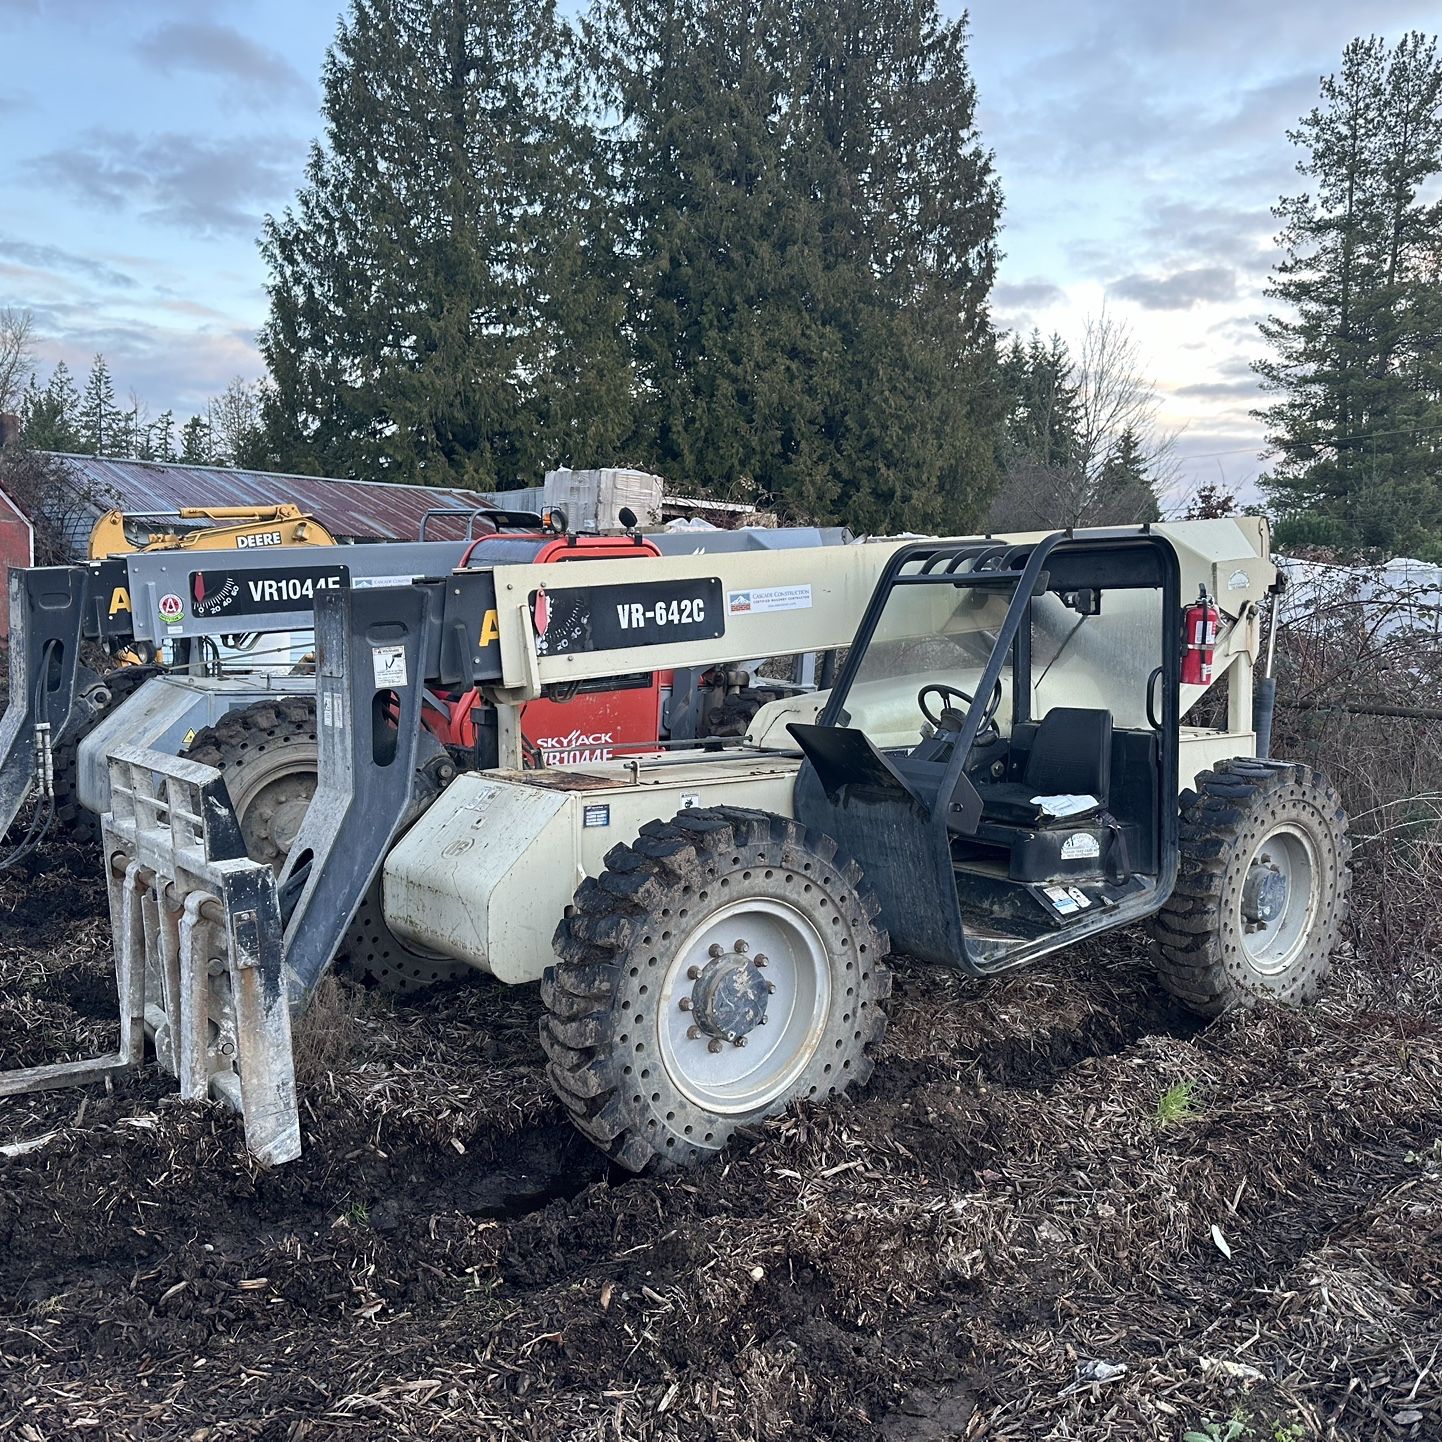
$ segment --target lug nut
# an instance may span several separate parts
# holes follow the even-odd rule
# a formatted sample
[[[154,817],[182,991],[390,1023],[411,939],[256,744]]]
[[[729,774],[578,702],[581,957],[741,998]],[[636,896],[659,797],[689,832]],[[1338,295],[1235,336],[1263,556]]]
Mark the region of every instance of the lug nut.
[[[733,1041],[733,1046],[739,1048],[744,1047],[747,1043],[747,1037],[744,1035],[736,1037]]]
[[[686,1035],[688,1039],[694,1040],[699,1039],[701,1034],[699,1027],[693,1025],[688,1028]]]
[[[708,1050],[713,1053],[717,1053],[722,1050],[723,1044],[720,1038],[712,1038],[708,1045]]]
[[[743,954],[749,950],[748,943],[739,938],[734,944],[733,949],[736,953]]]
[[[768,964],[768,957],[764,954],[757,954],[753,959],[753,964],[758,968],[765,968]]]
[[[718,943],[712,943],[708,949],[708,955],[712,958],[718,958],[724,954],[724,948]]]
[[[701,974],[701,969],[697,966],[693,965],[687,968],[687,979],[694,980],[698,979]]]
[[[684,996],[679,999],[678,1005],[680,1010],[685,1011],[691,1010],[693,1005],[691,997]]]
[[[776,990],[776,984],[769,982],[767,984],[768,994],[775,994]]]

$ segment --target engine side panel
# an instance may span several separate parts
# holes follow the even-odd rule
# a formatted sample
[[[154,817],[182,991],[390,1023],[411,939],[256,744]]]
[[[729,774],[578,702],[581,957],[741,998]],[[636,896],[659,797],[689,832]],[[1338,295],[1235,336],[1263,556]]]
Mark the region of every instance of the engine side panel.
[[[386,921],[397,934],[421,947],[464,962],[509,983],[535,982],[555,958],[551,938],[583,877],[599,875],[605,854],[618,844],[634,841],[646,821],[669,818],[685,808],[725,804],[747,806],[789,816],[798,761],[775,757],[740,760],[720,752],[713,758],[666,759],[623,769],[617,766],[517,773],[468,773],[458,778],[398,843],[384,863],[382,890]]]

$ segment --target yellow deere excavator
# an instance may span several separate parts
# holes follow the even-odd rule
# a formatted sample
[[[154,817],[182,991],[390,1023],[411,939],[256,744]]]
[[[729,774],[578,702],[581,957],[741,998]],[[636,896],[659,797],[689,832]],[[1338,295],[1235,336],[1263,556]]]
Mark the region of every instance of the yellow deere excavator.
[[[145,551],[184,549],[211,550],[243,550],[296,545],[336,545],[336,539],[322,523],[288,503],[261,506],[204,508],[191,507],[172,512],[130,513],[112,509],[96,521],[89,540],[89,559],[93,561]]]

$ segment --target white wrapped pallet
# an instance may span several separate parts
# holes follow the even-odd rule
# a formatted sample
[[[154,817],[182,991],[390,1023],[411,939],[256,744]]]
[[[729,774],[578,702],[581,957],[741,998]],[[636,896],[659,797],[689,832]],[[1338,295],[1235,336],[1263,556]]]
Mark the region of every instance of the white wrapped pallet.
[[[571,529],[577,531],[617,531],[623,529],[619,514],[624,507],[635,513],[639,526],[648,527],[659,524],[663,493],[662,478],[638,470],[611,468],[595,470],[574,470],[563,468],[546,473],[544,480],[545,505],[561,507],[565,511]]]

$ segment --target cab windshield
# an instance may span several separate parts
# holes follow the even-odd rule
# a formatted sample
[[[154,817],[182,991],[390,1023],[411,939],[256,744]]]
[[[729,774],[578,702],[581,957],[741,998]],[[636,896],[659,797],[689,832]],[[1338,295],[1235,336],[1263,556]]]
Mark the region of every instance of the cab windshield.
[[[944,685],[973,696],[1009,607],[1013,585],[977,585],[951,578],[901,576],[890,589],[875,630],[840,702],[850,725],[865,732],[878,748],[912,747],[922,738],[924,721],[917,703],[918,692],[927,685]],[[997,717],[1003,724],[1011,712],[1012,669],[1009,656],[1001,674],[1002,698]]]

